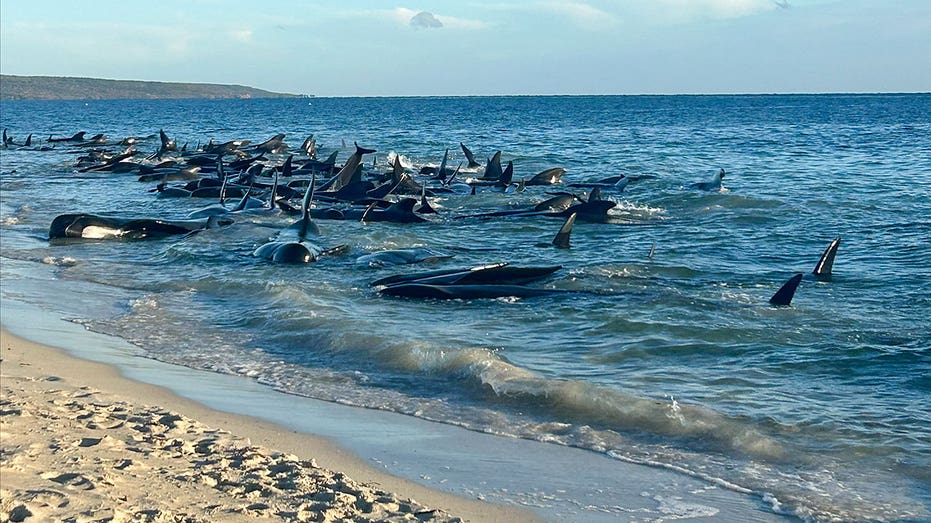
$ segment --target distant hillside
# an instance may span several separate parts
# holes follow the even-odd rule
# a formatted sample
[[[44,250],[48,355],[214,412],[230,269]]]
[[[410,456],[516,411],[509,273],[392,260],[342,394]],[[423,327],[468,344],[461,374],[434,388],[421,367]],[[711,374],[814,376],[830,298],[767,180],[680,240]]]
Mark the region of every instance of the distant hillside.
[[[0,100],[59,100],[82,99],[168,99],[191,98],[283,98],[298,97],[302,95],[276,93],[239,85],[157,82],[97,79],[89,78],[32,76],[0,75]]]

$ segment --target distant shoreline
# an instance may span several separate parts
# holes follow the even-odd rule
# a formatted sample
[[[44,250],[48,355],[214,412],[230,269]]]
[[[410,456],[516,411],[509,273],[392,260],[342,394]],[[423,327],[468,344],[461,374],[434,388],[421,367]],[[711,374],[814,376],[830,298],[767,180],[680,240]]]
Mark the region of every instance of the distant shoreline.
[[[169,99],[259,99],[282,98],[400,98],[525,98],[536,97],[549,98],[590,97],[732,97],[829,96],[900,96],[929,95],[931,92],[828,92],[746,93],[624,93],[526,94],[460,94],[438,95],[385,95],[317,96],[310,94],[279,93],[241,85],[100,79],[76,77],[0,75],[0,101],[69,100],[146,100]]]
[[[0,75],[0,100],[6,101],[17,100],[98,100],[121,99],[242,99],[265,98],[304,98],[308,95],[273,92],[246,86],[236,85],[120,80],[72,77]]]

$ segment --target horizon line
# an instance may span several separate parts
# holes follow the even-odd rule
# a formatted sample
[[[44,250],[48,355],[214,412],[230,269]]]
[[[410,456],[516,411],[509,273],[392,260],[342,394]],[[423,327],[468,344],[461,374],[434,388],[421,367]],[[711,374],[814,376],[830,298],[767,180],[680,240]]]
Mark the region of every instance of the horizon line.
[[[33,77],[98,80],[124,82],[143,82],[192,85],[226,86],[260,90],[273,94],[293,96],[299,98],[456,98],[483,97],[556,97],[615,96],[795,96],[836,95],[914,95],[931,94],[931,90],[917,91],[900,90],[894,91],[808,91],[764,92],[649,92],[627,93],[525,93],[495,94],[393,94],[337,95],[324,95],[308,93],[295,93],[276,91],[267,88],[238,83],[195,82],[188,81],[120,79],[83,76],[65,76],[18,74],[3,73],[1,76]],[[19,99],[11,101],[42,100],[40,99]],[[89,98],[84,100],[105,100],[103,99]],[[252,99],[259,99],[264,97],[252,97]],[[127,101],[133,98],[122,98]]]

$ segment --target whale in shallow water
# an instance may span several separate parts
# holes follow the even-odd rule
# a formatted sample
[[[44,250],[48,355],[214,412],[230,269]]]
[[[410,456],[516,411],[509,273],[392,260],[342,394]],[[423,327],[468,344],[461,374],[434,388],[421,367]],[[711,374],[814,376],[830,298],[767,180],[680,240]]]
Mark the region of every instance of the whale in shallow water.
[[[594,182],[578,182],[568,184],[568,187],[579,188],[583,188],[611,190],[618,192],[622,192],[630,182],[630,178],[624,175],[617,175],[615,176],[607,177]]]
[[[384,209],[376,209],[375,207],[378,202],[374,202],[360,215],[359,220],[365,222],[382,222],[405,223],[420,223],[428,221],[414,212],[414,207],[419,204],[418,200],[411,198],[405,198]],[[347,213],[346,216],[351,219],[355,217],[355,213]]]
[[[566,171],[564,168],[557,167],[553,168],[547,169],[535,175],[526,182],[526,186],[531,186],[552,185],[560,183],[562,177]]]
[[[490,299],[508,297],[515,297],[519,298],[534,297],[566,292],[557,290],[528,287],[520,285],[485,284],[481,285],[437,285],[417,283],[405,283],[381,289],[378,293],[389,296],[415,298],[448,299]]]
[[[58,138],[50,136],[47,141],[52,143],[59,142],[83,142],[86,131],[81,131],[76,133],[70,137]]]
[[[692,188],[707,191],[718,191],[722,189],[722,181],[726,173],[722,167],[719,172],[714,175],[709,181],[694,183],[689,186]]]
[[[233,220],[215,216],[198,220],[168,220],[144,218],[125,218],[79,213],[60,215],[53,220],[49,232],[49,239],[68,238],[99,239],[132,239],[159,238],[174,235],[182,235],[232,224]]]
[[[407,249],[397,249],[380,251],[360,256],[356,261],[357,264],[373,267],[411,264],[425,262],[434,262],[451,259],[453,255],[438,254],[429,249],[423,248],[409,248]]]
[[[468,168],[475,168],[480,167],[480,164],[476,161],[472,152],[468,147],[463,144],[465,143],[460,142],[460,146],[468,162]]]
[[[404,283],[417,283],[439,285],[455,285],[459,284],[482,285],[496,284],[501,285],[521,285],[545,279],[563,267],[559,266],[523,267],[512,266],[506,262],[492,264],[467,268],[449,269],[391,276],[374,281],[370,286],[389,286]]]
[[[273,154],[282,152],[288,147],[283,141],[286,135],[283,133],[279,133],[268,140],[259,144],[249,147],[249,151],[260,155],[267,153]]]
[[[832,274],[832,270],[836,255],[838,249],[841,241],[841,237],[837,237],[831,242],[822,255],[812,272],[817,279],[822,280],[830,280]]]
[[[291,264],[316,262],[322,256],[346,253],[349,249],[348,245],[341,245],[330,249],[326,249],[308,240],[308,234],[319,234],[319,229],[311,218],[310,208],[313,200],[316,179],[315,175],[306,189],[303,201],[301,218],[294,223],[279,232],[276,237],[254,250],[253,256],[266,259],[278,263],[287,263]]]
[[[362,147],[355,143],[355,152],[348,158],[346,162],[337,174],[320,189],[327,190],[337,191],[348,185],[358,178],[358,169],[361,167],[364,154],[376,153],[376,149],[367,149]]]
[[[789,306],[800,283],[803,277],[803,273],[798,273],[791,278],[770,298],[769,303],[775,306]]]
[[[554,246],[561,249],[570,249],[570,237],[577,214],[573,213],[572,212],[566,220],[551,243]]]

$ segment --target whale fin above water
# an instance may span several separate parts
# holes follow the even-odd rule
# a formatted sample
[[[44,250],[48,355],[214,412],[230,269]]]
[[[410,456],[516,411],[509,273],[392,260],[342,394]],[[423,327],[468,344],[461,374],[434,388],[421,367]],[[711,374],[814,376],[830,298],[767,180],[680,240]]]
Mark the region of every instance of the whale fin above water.
[[[812,272],[816,277],[816,278],[825,280],[831,278],[833,264],[835,260],[836,254],[842,238],[838,237],[831,242],[822,255]]]
[[[460,146],[468,162],[468,168],[475,168],[480,167],[480,164],[476,161],[472,152],[468,147],[463,144],[465,143],[460,142]]]
[[[555,247],[563,249],[570,249],[570,237],[577,214],[572,212],[566,220],[553,240],[552,243]]]
[[[722,182],[726,172],[722,167],[719,172],[714,175],[710,181],[694,183],[689,186],[692,188],[707,191],[720,191],[722,188]]]
[[[335,182],[330,189],[334,190],[338,190],[352,183],[361,179],[361,172],[360,168],[362,164],[363,155],[368,154],[375,153],[376,149],[369,149],[359,146],[358,143],[354,143],[356,150],[350,157],[339,172],[337,173]]]
[[[798,273],[791,278],[770,298],[769,303],[775,306],[789,306],[802,279],[803,275],[802,273]]]
[[[484,173],[480,178],[482,180],[488,180],[497,181],[503,173],[501,165],[501,151],[499,150],[490,158],[488,159]]]
[[[446,168],[448,160],[449,155],[449,151],[448,147],[445,151],[443,159],[439,167],[437,176],[441,181],[446,179]]]

